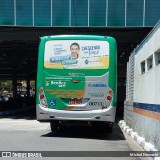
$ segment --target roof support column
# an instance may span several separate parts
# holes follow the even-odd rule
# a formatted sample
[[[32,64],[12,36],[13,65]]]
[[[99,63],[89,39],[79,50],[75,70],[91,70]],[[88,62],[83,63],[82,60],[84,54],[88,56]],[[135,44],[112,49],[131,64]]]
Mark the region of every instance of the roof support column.
[[[27,76],[27,107],[29,107],[30,103],[29,104],[30,100],[30,76]]]
[[[17,78],[16,65],[14,65],[13,68],[13,74],[12,78],[13,84],[13,98],[17,98]]]

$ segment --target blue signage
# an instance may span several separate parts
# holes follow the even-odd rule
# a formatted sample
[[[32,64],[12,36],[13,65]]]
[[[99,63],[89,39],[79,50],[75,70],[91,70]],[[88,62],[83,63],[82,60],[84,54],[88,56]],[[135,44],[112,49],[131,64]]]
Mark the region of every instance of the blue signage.
[[[71,58],[71,56],[58,56],[54,57],[50,57],[50,62],[61,62],[66,60],[70,60]]]
[[[93,84],[88,84],[88,87],[107,87],[107,85],[103,83],[97,83]]]
[[[56,101],[57,100],[54,99],[50,100],[50,106],[56,106]]]

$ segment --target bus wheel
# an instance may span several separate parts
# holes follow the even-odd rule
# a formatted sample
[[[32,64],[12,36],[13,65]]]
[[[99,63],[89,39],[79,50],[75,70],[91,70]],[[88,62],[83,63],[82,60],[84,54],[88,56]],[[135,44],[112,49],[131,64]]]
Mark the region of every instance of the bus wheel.
[[[59,121],[51,121],[50,123],[50,127],[52,132],[57,131],[58,131],[59,125]]]

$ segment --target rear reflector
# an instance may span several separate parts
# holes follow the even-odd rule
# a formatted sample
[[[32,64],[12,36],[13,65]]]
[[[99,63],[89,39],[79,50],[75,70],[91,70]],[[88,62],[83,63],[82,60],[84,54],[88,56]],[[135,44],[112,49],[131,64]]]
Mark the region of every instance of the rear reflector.
[[[42,106],[42,107],[47,108],[48,106],[47,107],[47,102],[43,88],[41,87],[39,90],[39,96],[40,102]]]
[[[44,99],[44,95],[42,93],[40,96],[40,99]]]
[[[110,100],[113,98],[111,96],[107,96],[107,100],[111,101]]]

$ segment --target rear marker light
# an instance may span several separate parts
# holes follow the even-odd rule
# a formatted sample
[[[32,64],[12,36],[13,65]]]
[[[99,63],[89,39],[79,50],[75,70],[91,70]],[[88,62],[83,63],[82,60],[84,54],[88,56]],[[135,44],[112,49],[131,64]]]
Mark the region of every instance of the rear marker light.
[[[40,96],[40,99],[44,99],[44,95],[42,93]]]
[[[108,93],[111,95],[113,94],[113,91],[111,90],[110,89]]]
[[[107,99],[108,100],[110,101],[112,98],[111,96],[108,96]]]
[[[40,102],[42,106],[42,107],[47,108],[48,107],[45,95],[43,88],[40,88],[39,91],[39,96]]]
[[[44,100],[41,101],[42,105],[46,105],[46,101]]]
[[[39,91],[40,95],[43,91],[41,88]]]

